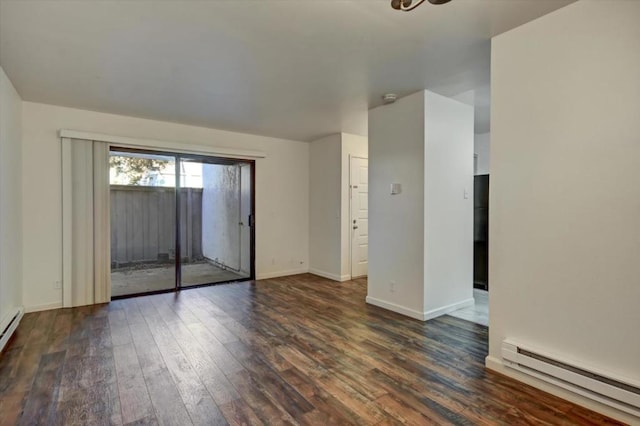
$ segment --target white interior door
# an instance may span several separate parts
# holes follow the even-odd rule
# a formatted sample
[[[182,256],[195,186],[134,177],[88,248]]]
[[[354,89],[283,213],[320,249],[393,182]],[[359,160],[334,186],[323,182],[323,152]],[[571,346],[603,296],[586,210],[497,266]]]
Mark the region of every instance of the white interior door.
[[[352,278],[367,276],[368,260],[368,159],[357,157],[351,157],[350,162],[350,181],[351,203],[350,210],[351,214],[350,221],[352,237],[351,248],[351,272]]]
[[[240,271],[244,274],[250,275],[251,263],[251,220],[250,216],[252,211],[251,202],[251,166],[248,164],[242,164],[240,167]]]

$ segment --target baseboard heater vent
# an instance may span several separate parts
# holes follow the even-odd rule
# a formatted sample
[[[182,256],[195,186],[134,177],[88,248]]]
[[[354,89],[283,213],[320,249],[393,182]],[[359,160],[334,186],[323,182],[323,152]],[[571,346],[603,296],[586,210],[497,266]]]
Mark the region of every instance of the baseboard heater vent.
[[[502,356],[505,366],[515,369],[555,385],[636,416],[640,416],[640,384],[582,367],[572,364],[512,342],[505,340],[502,344]]]
[[[24,313],[24,308],[19,308],[16,313],[12,316],[10,320],[5,323],[3,321],[2,327],[0,330],[0,354],[8,342],[10,338],[15,331]]]

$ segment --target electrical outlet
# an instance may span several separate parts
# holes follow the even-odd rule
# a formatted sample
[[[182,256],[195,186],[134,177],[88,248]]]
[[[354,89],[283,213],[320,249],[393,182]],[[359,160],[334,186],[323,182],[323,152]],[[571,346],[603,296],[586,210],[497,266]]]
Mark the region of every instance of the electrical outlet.
[[[391,293],[394,293],[396,290],[396,283],[393,281],[391,281],[389,285],[389,289]]]
[[[62,289],[62,282],[58,280],[53,282],[53,288],[57,290]]]

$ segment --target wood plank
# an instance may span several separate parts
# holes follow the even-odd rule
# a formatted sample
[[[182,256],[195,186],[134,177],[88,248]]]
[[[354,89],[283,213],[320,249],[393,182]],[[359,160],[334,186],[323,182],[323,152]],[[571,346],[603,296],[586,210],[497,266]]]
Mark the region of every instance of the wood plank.
[[[27,342],[31,331],[35,326],[38,318],[41,312],[34,313],[29,313],[25,314],[20,322],[19,326],[14,333],[12,337],[11,348],[18,348],[24,346]]]
[[[167,371],[169,372],[193,423],[197,425],[202,424],[225,424],[224,418],[211,396],[188,361],[180,346],[171,333],[168,324],[162,324],[162,318],[148,323],[149,328],[158,346],[164,360]]]
[[[3,356],[17,356],[16,360],[12,361],[13,365],[11,372],[6,382],[5,381],[0,385],[2,391],[0,395],[16,393],[25,393],[27,397],[32,387],[32,385],[35,377],[40,365],[40,359],[48,349],[48,344],[43,344],[39,346],[26,345],[21,348],[17,348],[16,353],[12,353],[12,347],[7,348]]]
[[[13,393],[3,393],[0,399],[0,425],[17,425],[19,420],[23,412],[23,407],[25,400],[26,392],[15,392]]]
[[[128,343],[114,347],[114,354],[117,378],[117,383],[123,424],[137,421],[153,415],[154,411],[151,402],[135,348],[133,343]]]
[[[253,379],[247,370],[229,374],[229,379],[234,386],[242,396],[243,399],[265,424],[295,424],[297,423],[286,410],[279,406],[271,400],[262,387]]]
[[[68,425],[75,425],[100,424],[109,423],[117,425],[123,424],[120,409],[120,402],[118,398],[118,390],[115,382],[108,385],[101,384],[85,389],[77,388],[68,390],[61,392],[60,398],[56,410],[56,420],[57,424]]]
[[[168,370],[162,369],[145,373],[145,381],[156,413],[156,417],[160,425],[189,425],[193,424],[181,398],[179,392],[174,383]]]
[[[229,424],[235,426],[258,425],[265,425],[256,415],[250,407],[243,402],[238,400],[234,400],[221,405],[220,408]]]
[[[118,301],[111,304],[27,314],[0,359],[0,424],[301,424],[306,425],[329,424],[442,424],[471,425],[516,424],[589,425],[620,423],[483,368],[488,336],[486,328],[449,316],[422,323],[366,304],[366,279],[338,283],[303,273],[297,276],[187,290],[175,295],[159,295]]]
[[[44,354],[40,359],[39,368],[28,396],[20,421],[21,424],[29,425],[44,424],[49,424],[53,423],[57,415],[56,406],[64,362],[65,355],[65,351]]]
[[[140,365],[142,369],[143,373],[147,374],[161,369],[166,368],[164,360],[156,343],[152,336],[150,331],[146,323],[134,323],[129,326]]]
[[[124,310],[117,310],[109,313],[109,322],[111,337],[112,344],[115,346],[126,344],[132,342],[132,338],[127,319],[126,314]]]
[[[188,361],[218,406],[232,402],[242,398],[227,378],[222,370],[217,366],[209,353],[194,339],[189,330],[184,324],[179,323],[174,325],[169,329],[185,354],[188,354]]]
[[[68,347],[72,326],[72,312],[67,309],[59,312],[54,321],[53,326],[48,341],[49,348],[48,353],[58,352],[64,350]]]

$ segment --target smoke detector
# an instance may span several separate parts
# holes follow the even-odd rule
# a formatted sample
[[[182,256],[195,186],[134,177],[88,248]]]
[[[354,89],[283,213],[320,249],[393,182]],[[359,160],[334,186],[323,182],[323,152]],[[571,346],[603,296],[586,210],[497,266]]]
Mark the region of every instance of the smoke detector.
[[[385,94],[382,96],[384,104],[389,104],[394,103],[397,99],[397,95],[392,93],[387,93],[389,94]]]

